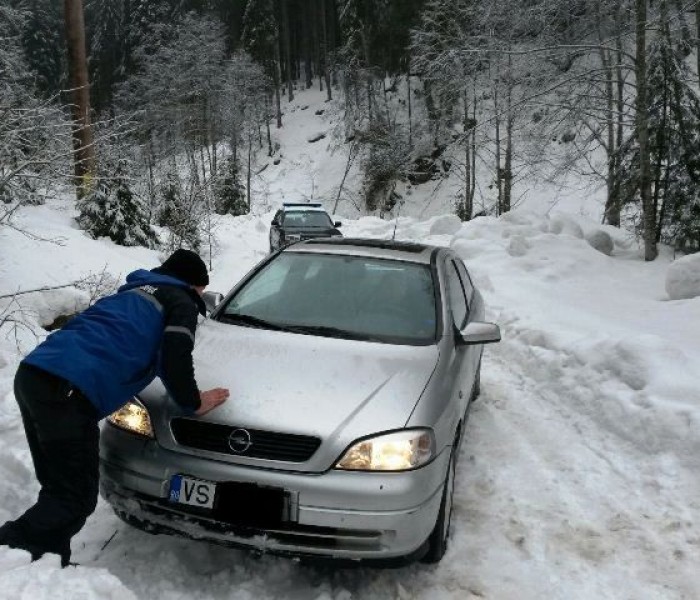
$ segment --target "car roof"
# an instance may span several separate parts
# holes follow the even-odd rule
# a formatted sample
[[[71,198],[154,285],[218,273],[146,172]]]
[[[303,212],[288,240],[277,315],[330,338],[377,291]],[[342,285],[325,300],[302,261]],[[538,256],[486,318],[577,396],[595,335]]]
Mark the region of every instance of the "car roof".
[[[424,244],[402,241],[378,239],[350,238],[323,238],[303,241],[287,247],[282,252],[337,254],[355,256],[363,256],[411,262],[425,264],[430,264],[433,255],[440,247]]]
[[[303,211],[304,212],[326,212],[323,208],[321,204],[294,203],[293,203],[284,203],[282,209],[285,212]]]

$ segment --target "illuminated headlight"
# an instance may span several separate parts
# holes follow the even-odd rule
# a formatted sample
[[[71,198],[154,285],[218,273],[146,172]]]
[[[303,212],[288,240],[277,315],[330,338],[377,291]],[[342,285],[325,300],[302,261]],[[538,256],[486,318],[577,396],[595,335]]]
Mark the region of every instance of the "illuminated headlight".
[[[107,417],[109,423],[121,429],[150,438],[154,437],[153,431],[149,414],[146,408],[135,398],[127,402],[124,406]]]
[[[417,468],[427,463],[435,456],[435,443],[432,431],[425,429],[397,431],[356,442],[345,453],[334,468],[346,470],[383,471],[401,471]]]

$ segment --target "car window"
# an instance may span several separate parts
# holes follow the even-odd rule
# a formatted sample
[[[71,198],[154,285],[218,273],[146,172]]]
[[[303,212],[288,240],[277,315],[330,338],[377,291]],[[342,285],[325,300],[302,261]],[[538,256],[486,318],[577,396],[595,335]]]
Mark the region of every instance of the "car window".
[[[333,226],[329,216],[325,212],[319,211],[289,211],[284,214],[284,220],[283,225],[286,227],[317,227],[328,228]]]
[[[387,343],[423,345],[434,343],[436,335],[436,307],[433,277],[429,266],[401,261],[344,255],[297,252],[284,252],[272,260],[257,273],[240,289],[219,314],[222,321],[266,323],[278,328],[351,339],[363,339]]]
[[[448,296],[454,324],[457,329],[462,329],[466,323],[468,312],[468,308],[460,277],[459,276],[456,264],[451,260],[446,263],[447,279]]]
[[[266,266],[267,276],[263,278],[256,278],[247,285],[245,294],[236,296],[235,305],[239,311],[244,312],[250,306],[254,306],[279,293],[285,280],[289,273],[289,267],[291,266],[283,261],[274,261]]]
[[[474,286],[471,280],[471,276],[469,274],[463,261],[457,259],[456,263],[458,267],[458,271],[465,291],[468,307],[471,303],[474,290]]]

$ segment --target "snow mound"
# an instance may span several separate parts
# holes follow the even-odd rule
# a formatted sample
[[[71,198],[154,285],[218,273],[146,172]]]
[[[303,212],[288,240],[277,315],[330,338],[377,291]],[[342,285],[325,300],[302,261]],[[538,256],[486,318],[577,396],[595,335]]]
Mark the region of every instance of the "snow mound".
[[[614,244],[612,237],[606,232],[599,229],[588,234],[585,239],[589,243],[591,247],[608,256],[612,255]]]
[[[434,219],[429,230],[430,235],[454,235],[462,228],[462,221],[455,215],[442,215]]]
[[[531,246],[527,239],[521,235],[514,235],[511,239],[508,248],[508,252],[511,256],[516,257],[522,256],[526,255]]]
[[[688,299],[700,296],[700,253],[689,255],[676,260],[670,265],[667,271],[665,286],[667,292],[671,300]]]
[[[583,229],[575,219],[568,215],[561,214],[557,214],[550,218],[549,229],[550,232],[558,235],[563,234],[579,238],[584,238]]]
[[[29,554],[23,551],[8,549],[3,546],[0,550],[0,586],[2,598],[28,598],[38,600],[136,600],[136,596],[106,569],[77,567],[61,568],[59,556],[48,554],[32,564]]]

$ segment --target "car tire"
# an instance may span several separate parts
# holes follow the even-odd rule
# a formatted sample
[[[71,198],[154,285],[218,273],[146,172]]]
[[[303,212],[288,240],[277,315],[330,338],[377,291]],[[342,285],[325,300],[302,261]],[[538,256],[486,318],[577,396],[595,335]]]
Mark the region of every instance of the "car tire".
[[[443,488],[442,498],[438,515],[434,529],[428,539],[428,550],[421,560],[424,563],[431,564],[439,562],[445,554],[448,546],[453,504],[454,489],[456,470],[456,462],[458,445],[456,439],[450,457],[447,474]]]

